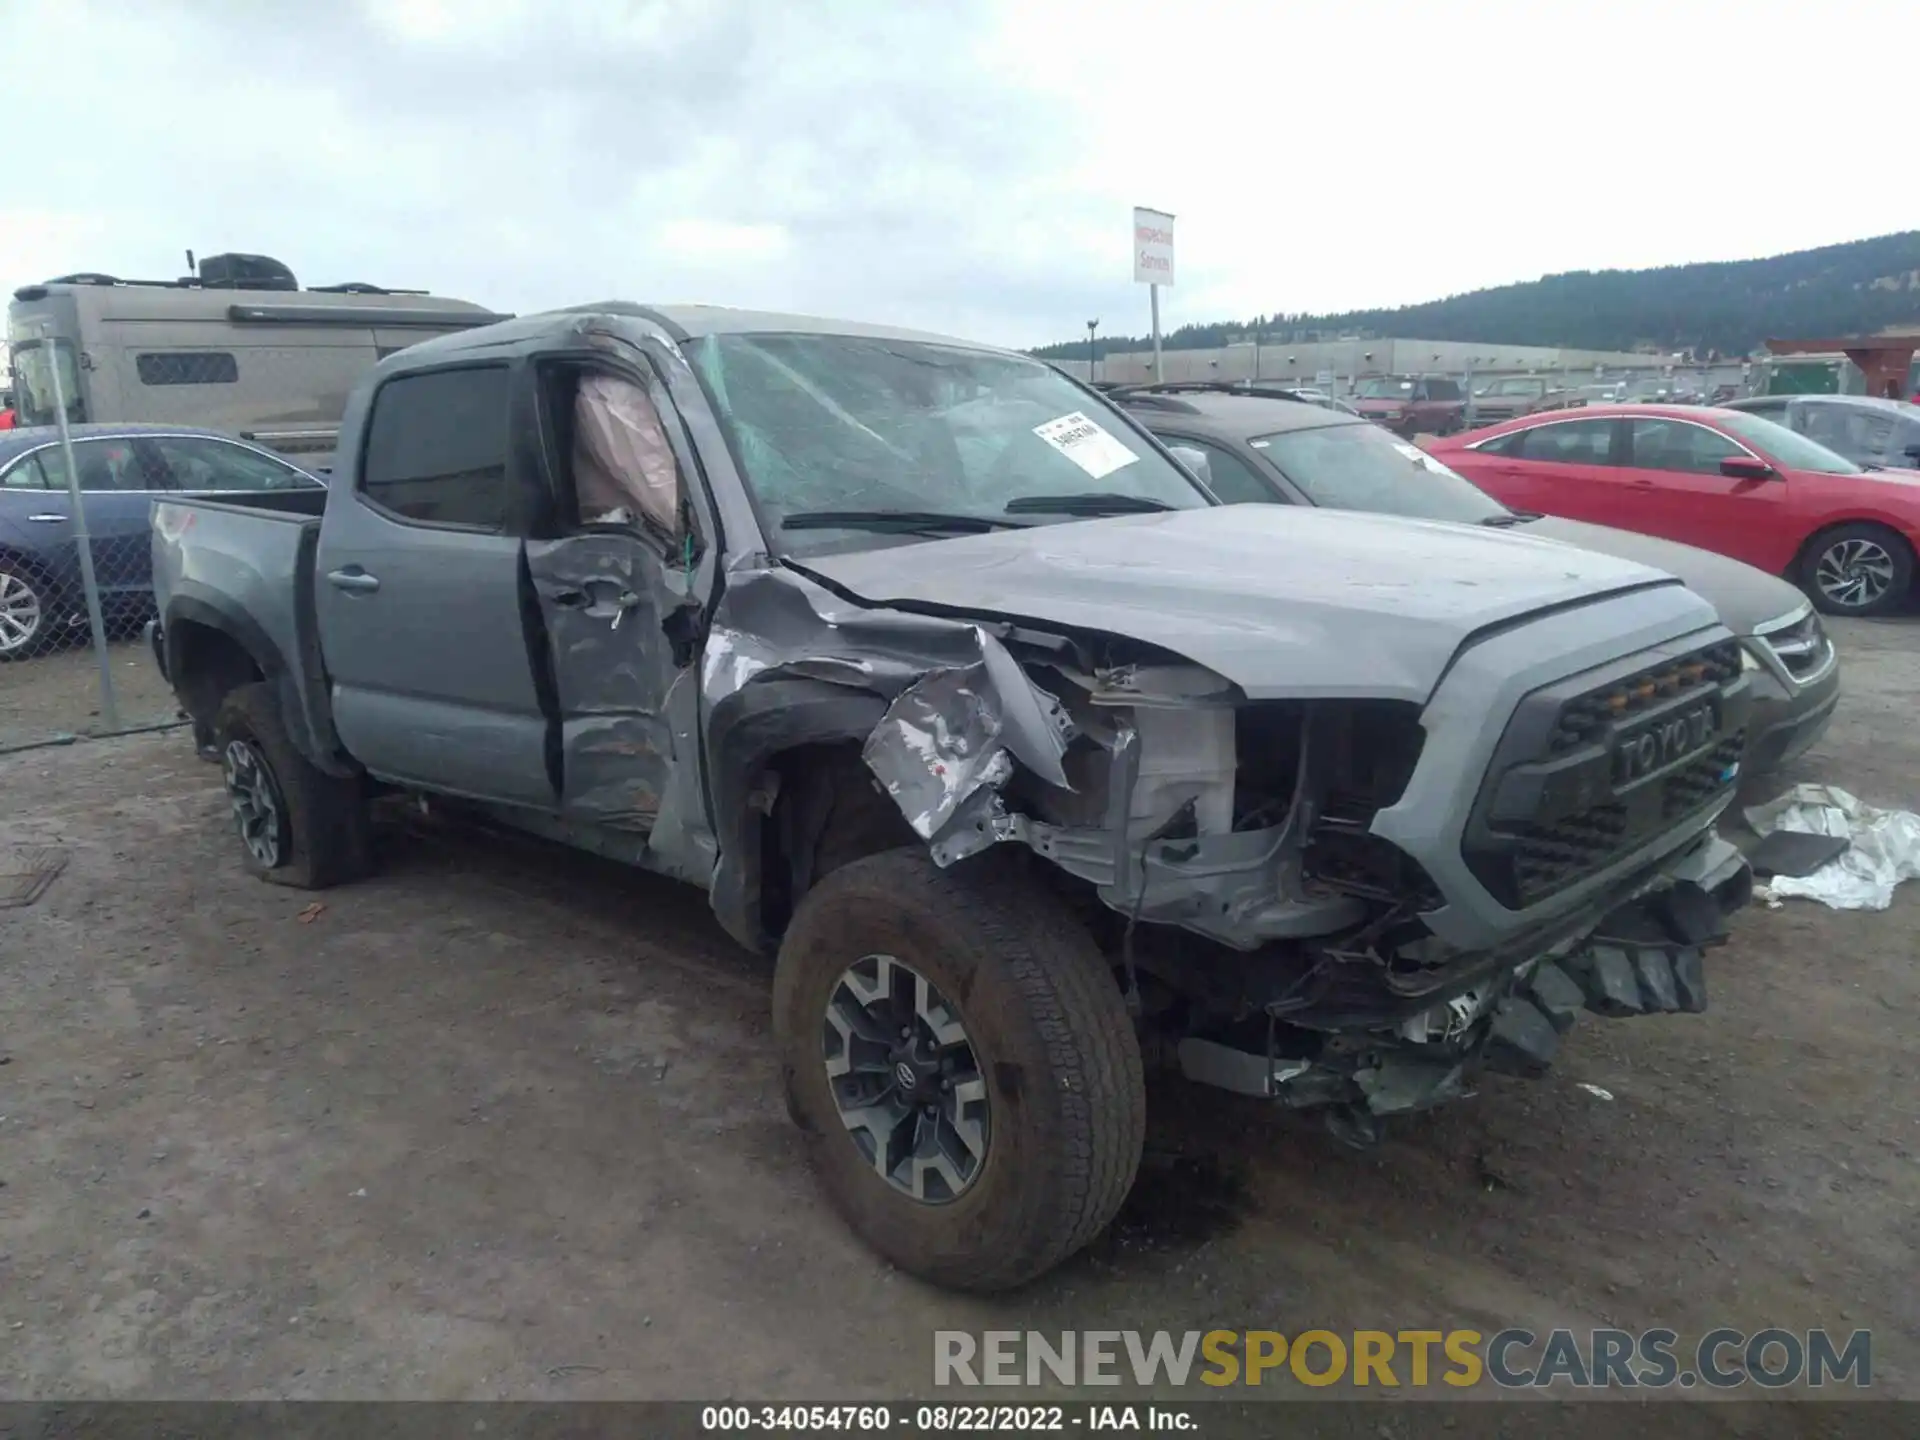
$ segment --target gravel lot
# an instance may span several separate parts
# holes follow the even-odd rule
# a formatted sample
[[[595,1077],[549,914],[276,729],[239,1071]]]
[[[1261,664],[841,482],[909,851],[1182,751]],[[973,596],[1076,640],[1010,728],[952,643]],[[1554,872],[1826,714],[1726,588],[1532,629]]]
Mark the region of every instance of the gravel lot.
[[[34,658],[0,665],[0,752],[63,737],[101,732],[99,668],[91,646],[81,643]],[[174,719],[178,706],[143,641],[132,637],[110,643],[108,653],[120,726],[129,729]]]
[[[1548,1081],[1487,1080],[1481,1094],[1358,1155],[1338,1149],[1315,1122],[1161,1083],[1144,1177],[1120,1223],[1094,1250],[1025,1292],[993,1301],[948,1296],[889,1271],[850,1237],[816,1195],[775,1090],[768,1050],[768,968],[723,937],[696,892],[553,849],[414,822],[390,829],[378,878],[311,900],[243,877],[216,782],[181,730],[23,753],[0,761],[0,844],[63,846],[69,866],[34,906],[0,913],[0,1397],[853,1398],[928,1393],[935,1328],[1421,1328],[1588,1325],[1872,1328],[1876,1392],[1920,1399],[1920,1103],[1914,1043],[1920,889],[1880,915],[1752,907],[1711,963],[1707,1016],[1580,1024]],[[1920,807],[1920,623],[1840,625],[1849,692],[1830,735],[1791,777],[1834,781],[1877,803]]]

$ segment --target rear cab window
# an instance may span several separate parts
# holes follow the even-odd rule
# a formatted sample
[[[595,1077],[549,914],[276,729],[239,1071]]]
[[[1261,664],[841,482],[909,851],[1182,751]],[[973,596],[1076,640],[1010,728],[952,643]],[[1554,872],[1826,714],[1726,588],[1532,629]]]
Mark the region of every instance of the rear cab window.
[[[376,507],[401,520],[419,524],[491,531],[504,529],[509,511],[508,451],[509,371],[503,363],[406,374],[385,382],[375,397],[360,469],[359,492]]]

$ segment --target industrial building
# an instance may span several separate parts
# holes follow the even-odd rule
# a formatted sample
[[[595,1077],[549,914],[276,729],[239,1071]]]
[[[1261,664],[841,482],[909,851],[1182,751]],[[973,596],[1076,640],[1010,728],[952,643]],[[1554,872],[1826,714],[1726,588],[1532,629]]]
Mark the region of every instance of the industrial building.
[[[1289,343],[1253,340],[1210,349],[1163,349],[1163,377],[1169,381],[1256,379],[1347,392],[1358,378],[1393,375],[1565,374],[1570,382],[1662,370],[1673,365],[1674,357],[1643,353],[1394,338],[1368,338]],[[1127,383],[1153,380],[1152,351],[1099,352],[1096,374],[1090,375],[1087,357],[1056,362],[1078,378]]]

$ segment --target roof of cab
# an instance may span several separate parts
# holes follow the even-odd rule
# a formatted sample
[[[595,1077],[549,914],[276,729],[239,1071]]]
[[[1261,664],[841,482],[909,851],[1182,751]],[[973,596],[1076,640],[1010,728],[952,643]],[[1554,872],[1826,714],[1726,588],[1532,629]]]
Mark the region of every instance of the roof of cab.
[[[610,299],[531,314],[484,327],[422,341],[398,353],[411,363],[424,354],[443,354],[514,346],[550,333],[583,317],[602,316],[634,319],[651,322],[679,340],[738,334],[813,334],[914,342],[1002,354],[1013,353],[997,347],[955,337],[905,328],[821,317],[697,304],[646,305]]]

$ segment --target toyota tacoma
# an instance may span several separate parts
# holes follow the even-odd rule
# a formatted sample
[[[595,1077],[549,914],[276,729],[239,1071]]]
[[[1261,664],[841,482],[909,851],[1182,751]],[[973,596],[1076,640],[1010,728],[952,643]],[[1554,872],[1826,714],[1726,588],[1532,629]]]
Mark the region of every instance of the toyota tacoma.
[[[771,956],[777,1071],[828,1194],[862,1237],[901,1268],[949,1285],[1004,1289],[1045,1271],[1101,1232],[1130,1188],[1142,1150],[1146,1057],[1208,1083],[1324,1115],[1341,1138],[1367,1144],[1385,1121],[1466,1094],[1482,1071],[1538,1076],[1581,1011],[1626,1017],[1704,1008],[1703,957],[1752,888],[1742,857],[1713,830],[1735,787],[1749,700],[1737,642],[1706,603],[1661,570],[1519,535],[1355,513],[1222,505],[1134,420],[1038,360],[885,327],[717,309],[600,304],[497,324],[413,346],[380,363],[350,402],[331,486],[243,504],[165,499],[154,515],[157,658],[223,775],[246,865],[266,880],[313,888],[355,879],[374,863],[368,805],[383,794],[422,796],[701,886],[731,936]]]

